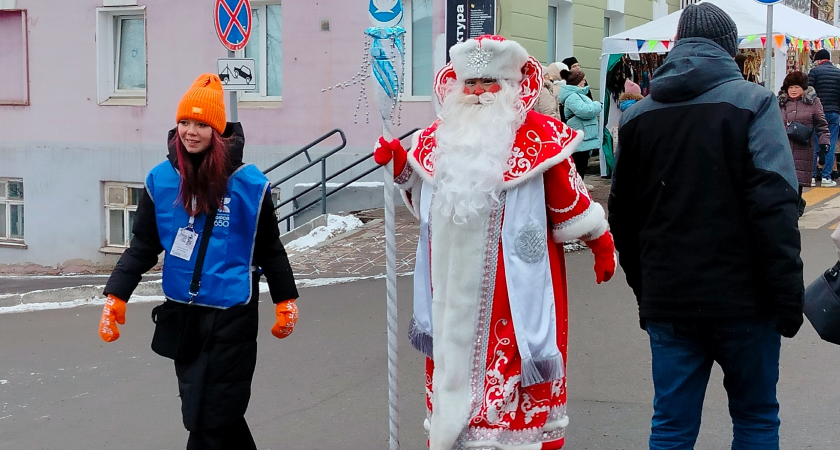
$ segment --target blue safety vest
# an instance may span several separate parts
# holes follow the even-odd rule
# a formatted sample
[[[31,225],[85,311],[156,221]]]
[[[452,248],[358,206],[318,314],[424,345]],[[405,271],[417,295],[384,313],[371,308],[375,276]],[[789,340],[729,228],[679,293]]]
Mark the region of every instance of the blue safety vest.
[[[257,226],[261,206],[269,187],[268,179],[253,165],[242,165],[228,180],[227,193],[217,214],[205,257],[198,295],[193,300],[196,304],[224,309],[249,302],[252,292],[252,264]],[[160,241],[165,250],[162,285],[165,296],[170,300],[186,303],[191,301],[190,287],[199,247],[197,242],[189,261],[170,255],[171,250],[179,229],[188,227],[189,216],[179,199],[180,175],[169,162],[165,161],[154,168],[147,177],[146,186],[155,206],[155,215]],[[201,234],[206,220],[206,213],[195,216],[194,231]]]

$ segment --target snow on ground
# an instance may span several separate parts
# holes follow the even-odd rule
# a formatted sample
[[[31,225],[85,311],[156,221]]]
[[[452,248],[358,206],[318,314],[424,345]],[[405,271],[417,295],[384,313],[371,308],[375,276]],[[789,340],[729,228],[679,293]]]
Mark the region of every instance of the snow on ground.
[[[363,225],[361,220],[352,215],[342,216],[329,214],[327,218],[327,225],[315,228],[306,235],[290,242],[284,247],[288,250],[299,252],[313,247],[331,238],[360,227]]]
[[[71,300],[60,302],[26,303],[7,307],[0,307],[0,314],[29,312],[38,311],[73,308],[81,306],[99,306],[103,305],[105,301],[105,297],[91,297],[91,298]],[[347,283],[364,280],[377,279],[381,279],[386,276],[382,273],[381,275],[361,277],[320,278],[312,279],[302,279],[296,280],[296,286],[301,289]],[[160,302],[165,300],[164,296],[160,295],[141,296],[135,295],[130,298],[130,303],[139,303]],[[261,281],[259,289],[261,294],[269,291],[267,283]],[[397,274],[403,276],[413,275],[413,272]],[[101,289],[105,286],[96,286]]]

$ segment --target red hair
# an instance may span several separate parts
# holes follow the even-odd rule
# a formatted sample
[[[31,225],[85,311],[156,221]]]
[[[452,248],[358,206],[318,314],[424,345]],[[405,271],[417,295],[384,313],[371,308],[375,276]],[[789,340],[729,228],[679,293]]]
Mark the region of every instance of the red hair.
[[[178,200],[190,215],[197,215],[201,213],[208,213],[218,209],[227,190],[228,172],[228,141],[213,129],[210,146],[204,151],[204,157],[197,167],[184,146],[177,132],[173,138],[178,160],[181,181]],[[195,204],[194,209],[192,202],[194,196]]]

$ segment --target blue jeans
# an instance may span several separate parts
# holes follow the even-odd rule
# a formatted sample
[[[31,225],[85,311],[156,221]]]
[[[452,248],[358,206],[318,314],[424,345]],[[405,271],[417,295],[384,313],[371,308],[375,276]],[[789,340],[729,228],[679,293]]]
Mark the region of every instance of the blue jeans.
[[[838,132],[840,132],[840,113],[834,112],[829,112],[824,114],[828,123],[830,134],[830,148],[825,160],[825,165],[822,170],[821,177],[824,179],[830,179],[835,157],[835,149],[838,136]],[[817,160],[816,155],[819,150],[819,141],[816,132],[813,135],[815,146],[814,175],[817,173]]]
[[[732,450],[779,450],[779,406],[776,396],[776,386],[779,375],[780,336],[771,319],[748,319],[678,322],[646,322],[646,328],[650,337],[652,354],[652,371],[655,391],[654,408],[649,446],[651,450],[693,450],[699,432],[704,399],[713,362],[718,362],[724,374],[723,383],[728,395],[730,416],[733,424]]]

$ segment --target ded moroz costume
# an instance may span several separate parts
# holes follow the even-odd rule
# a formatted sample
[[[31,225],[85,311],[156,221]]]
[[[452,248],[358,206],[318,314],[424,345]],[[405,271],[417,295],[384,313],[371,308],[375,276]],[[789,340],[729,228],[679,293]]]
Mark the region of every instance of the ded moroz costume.
[[[432,450],[469,449],[519,450],[561,449],[567,424],[565,370],[567,338],[567,306],[563,242],[580,238],[595,252],[595,269],[598,282],[609,280],[615,268],[614,248],[602,206],[592,201],[570,158],[583,136],[555,119],[532,111],[543,84],[542,68],[518,43],[496,36],[483,36],[451,47],[451,62],[436,75],[435,90],[442,104],[439,120],[415,135],[408,153],[397,142],[381,140],[374,154],[380,165],[394,159],[396,179],[406,203],[421,223],[414,282],[414,314],[409,333],[413,346],[426,354],[427,429]],[[497,86],[473,92],[466,86]]]

